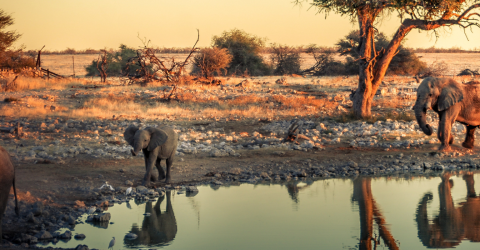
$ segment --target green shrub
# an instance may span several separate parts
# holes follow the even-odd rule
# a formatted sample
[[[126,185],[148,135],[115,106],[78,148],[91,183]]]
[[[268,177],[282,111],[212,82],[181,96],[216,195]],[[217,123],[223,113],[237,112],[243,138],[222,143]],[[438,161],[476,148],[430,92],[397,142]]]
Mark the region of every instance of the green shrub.
[[[271,58],[274,69],[273,74],[277,75],[292,74],[296,74],[300,73],[301,63],[301,59],[299,50],[289,46],[285,46],[274,44],[272,44],[271,49]]]
[[[107,63],[108,67],[107,72],[108,76],[136,75],[137,70],[141,68],[136,65],[130,65],[127,67],[128,60],[133,57],[137,56],[137,53],[135,49],[127,47],[126,45],[121,44],[119,48],[120,50],[116,52],[111,51],[107,53]],[[99,75],[97,68],[97,59],[94,59],[91,64],[86,67],[87,75],[85,76],[94,76]]]
[[[265,39],[252,35],[238,29],[231,29],[233,30],[223,32],[222,35],[212,37],[212,43],[213,47],[226,48],[233,57],[229,67],[227,68],[228,74],[239,75],[247,73],[250,75],[268,75],[271,71],[270,67],[264,62],[260,53],[265,44]]]

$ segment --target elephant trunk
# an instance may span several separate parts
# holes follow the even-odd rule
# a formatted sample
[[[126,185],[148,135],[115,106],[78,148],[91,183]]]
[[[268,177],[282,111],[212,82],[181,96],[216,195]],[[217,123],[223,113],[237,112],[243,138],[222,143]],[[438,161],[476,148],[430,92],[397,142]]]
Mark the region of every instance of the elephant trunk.
[[[133,156],[137,156],[142,148],[140,144],[139,146],[138,142],[136,145],[135,143],[134,149],[131,150],[131,152]]]
[[[417,122],[422,130],[426,135],[431,135],[433,132],[433,130],[429,124],[427,124],[426,119],[426,115],[427,109],[421,106],[416,104],[414,107],[415,114]]]

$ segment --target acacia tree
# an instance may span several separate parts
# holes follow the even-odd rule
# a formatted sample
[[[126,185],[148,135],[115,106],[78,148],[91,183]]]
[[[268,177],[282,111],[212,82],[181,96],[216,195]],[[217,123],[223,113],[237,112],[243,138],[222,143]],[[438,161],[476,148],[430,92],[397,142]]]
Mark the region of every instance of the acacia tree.
[[[480,27],[479,15],[475,10],[480,7],[480,1],[462,0],[296,0],[296,3],[308,2],[321,13],[327,14],[331,12],[351,17],[352,21],[357,20],[360,32],[360,42],[356,48],[359,58],[359,78],[358,87],[353,97],[353,110],[356,117],[362,118],[371,116],[371,107],[373,98],[384,77],[390,63],[397,52],[402,41],[411,30],[416,29],[431,31],[438,37],[436,28],[458,26],[464,29],[475,26]],[[375,48],[375,26],[381,16],[397,11],[401,24],[387,46],[378,52]]]
[[[14,23],[14,19],[9,15],[2,10],[0,10],[0,52],[4,52],[11,47],[14,42],[19,39],[21,35],[19,34],[15,31],[4,31],[7,27],[13,25]]]

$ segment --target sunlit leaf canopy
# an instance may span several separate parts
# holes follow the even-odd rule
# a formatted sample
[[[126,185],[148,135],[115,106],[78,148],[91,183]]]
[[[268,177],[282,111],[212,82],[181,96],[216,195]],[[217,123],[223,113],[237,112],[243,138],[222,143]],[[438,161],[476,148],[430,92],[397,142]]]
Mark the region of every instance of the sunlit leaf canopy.
[[[388,1],[380,0],[376,1],[360,0],[314,0],[309,3],[314,7],[317,8],[318,12],[327,14],[330,12],[343,15],[348,15],[353,21],[357,16],[360,9],[368,12],[374,16],[388,12],[396,11],[402,19],[407,18],[417,20],[424,20],[431,21],[438,20],[461,19],[465,21],[477,21],[478,13],[472,12],[462,16],[467,10],[477,8],[480,3],[479,1],[453,0],[406,0]],[[297,0],[297,3],[306,2],[301,0]]]

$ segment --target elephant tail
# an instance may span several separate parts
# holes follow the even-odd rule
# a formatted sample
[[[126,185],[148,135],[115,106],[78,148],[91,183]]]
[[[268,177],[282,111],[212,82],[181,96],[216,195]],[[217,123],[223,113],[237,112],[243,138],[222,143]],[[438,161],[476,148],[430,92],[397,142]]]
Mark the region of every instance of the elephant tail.
[[[18,202],[16,190],[15,183],[15,177],[14,175],[13,182],[13,187],[15,199],[15,212],[18,217],[19,215],[19,213]]]

